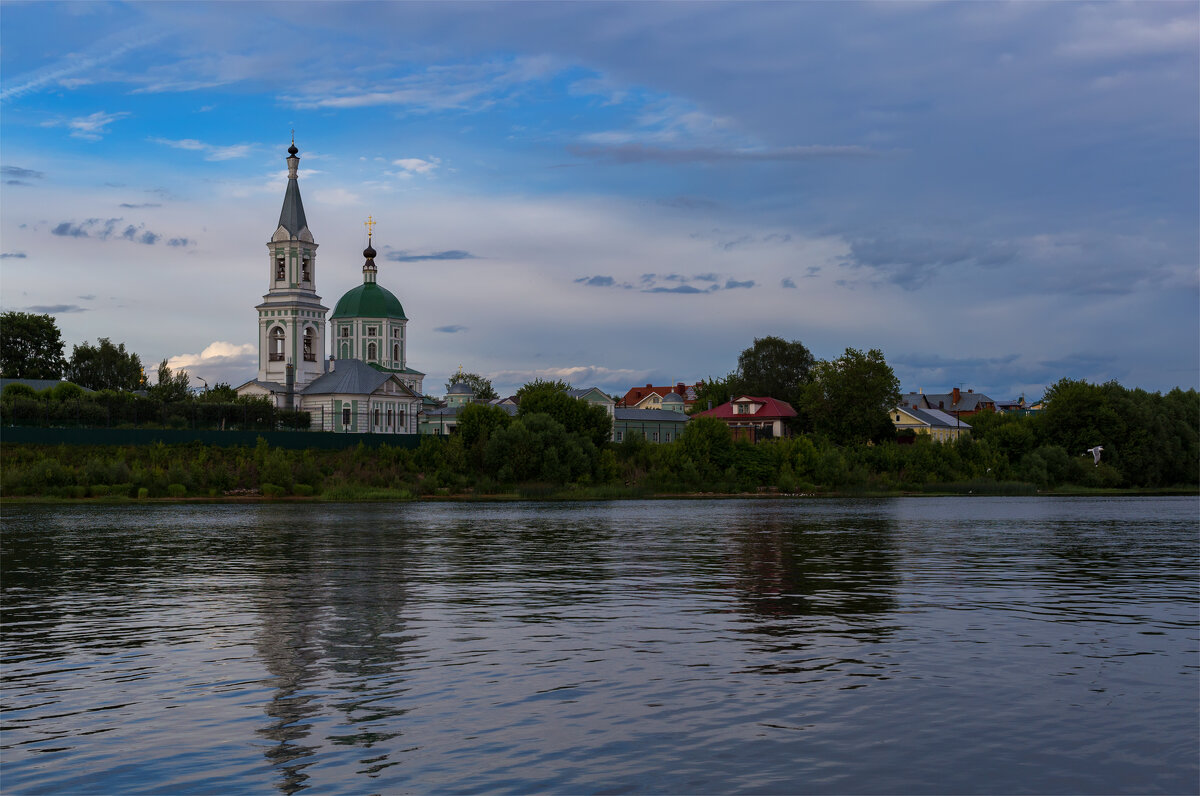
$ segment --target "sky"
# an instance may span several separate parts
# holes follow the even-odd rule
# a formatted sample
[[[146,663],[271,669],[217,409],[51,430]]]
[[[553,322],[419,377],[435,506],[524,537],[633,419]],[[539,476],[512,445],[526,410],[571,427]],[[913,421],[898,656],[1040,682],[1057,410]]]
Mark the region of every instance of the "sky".
[[[138,353],[150,371],[162,358],[208,383],[240,384],[256,375],[256,305],[269,286],[268,252],[286,187],[286,151],[294,129],[306,215],[318,245],[316,286],[327,307],[360,282],[366,218],[372,216],[380,283],[399,297],[409,318],[408,364],[426,373],[426,392],[438,395],[458,367],[490,377],[501,395],[538,376],[623,394],[629,387],[725,376],[756,338],[772,335],[802,342],[821,360],[850,349],[881,349],[906,391],[945,392],[958,385],[1000,399],[1037,396],[1062,377],[1162,391],[1200,386],[1200,7],[1195,2],[755,3],[1,3],[0,8],[0,307],[54,315],[70,347],[106,337]]]

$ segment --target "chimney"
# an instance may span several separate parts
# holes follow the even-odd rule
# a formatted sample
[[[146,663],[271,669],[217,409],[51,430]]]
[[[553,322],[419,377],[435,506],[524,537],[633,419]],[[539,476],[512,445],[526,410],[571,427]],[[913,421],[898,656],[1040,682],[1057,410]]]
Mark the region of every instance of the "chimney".
[[[645,386],[647,389],[652,388],[652,384],[648,383]]]
[[[966,391],[969,393],[973,393],[973,388],[970,388]]]
[[[685,384],[683,382],[679,382],[676,386],[675,392],[680,396],[684,396],[686,392]]]
[[[952,404],[957,405],[960,400],[961,395],[959,387],[954,387],[952,393]]]

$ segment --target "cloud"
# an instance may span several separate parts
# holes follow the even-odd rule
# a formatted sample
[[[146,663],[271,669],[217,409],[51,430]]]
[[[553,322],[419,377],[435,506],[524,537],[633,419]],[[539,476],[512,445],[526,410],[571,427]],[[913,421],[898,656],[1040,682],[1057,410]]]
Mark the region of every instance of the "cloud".
[[[877,157],[883,154],[870,148],[856,145],[824,146],[797,146],[769,149],[728,149],[713,147],[689,148],[675,148],[629,143],[606,146],[589,147],[573,145],[567,147],[568,151],[577,156],[593,160],[620,165],[654,162],[668,164],[737,162],[775,162],[838,158],[861,158]]]
[[[425,261],[479,259],[474,255],[464,250],[450,250],[421,255],[409,254],[406,250],[389,251],[384,255],[384,259],[395,262],[416,262]]]
[[[163,238],[161,234],[145,229],[144,224],[128,224],[118,232],[117,227],[122,221],[121,217],[105,219],[91,218],[80,222],[62,221],[50,229],[51,235],[62,237],[87,238],[106,241],[111,239],[124,240],[145,245],[153,245]],[[174,246],[188,245],[188,239],[173,239],[183,243],[170,243]]]
[[[70,137],[91,141],[99,141],[105,134],[109,133],[108,126],[119,119],[128,117],[132,114],[125,112],[109,113],[101,110],[86,116],[64,120],[60,119],[44,122],[42,126],[49,127],[66,126],[71,130]]]
[[[598,387],[602,390],[611,391],[618,388],[622,395],[630,383],[643,383],[649,376],[651,370],[613,368],[597,365],[578,365],[576,366],[548,367],[535,369],[513,369],[497,371],[487,375],[494,384],[519,386],[535,379],[554,380],[563,380],[578,388]]]
[[[702,290],[690,285],[685,284],[672,287],[657,286],[650,288],[645,288],[640,292],[647,293],[665,293],[688,294],[700,294],[710,292],[719,288],[717,285],[713,285],[707,290]]]
[[[907,290],[915,290],[925,285],[940,271],[950,266],[997,267],[1011,262],[1017,256],[1017,247],[1011,243],[948,238],[938,239],[932,238],[876,237],[851,239],[849,253],[843,260],[846,264],[875,271],[891,282]]]
[[[0,92],[0,101],[16,98],[35,92],[48,85],[55,84],[70,88],[76,85],[86,85],[92,81],[85,79],[71,79],[73,75],[118,59],[130,50],[155,44],[162,36],[146,26],[125,28],[115,34],[96,41],[82,53],[71,53],[46,67],[14,77],[9,86]]]
[[[780,284],[782,288],[795,289],[797,286],[793,279],[789,277],[786,277],[782,279]]]
[[[4,253],[0,253],[0,259],[24,259],[28,256],[23,252],[6,252]]]
[[[122,208],[132,209],[153,208],[157,208],[163,206],[159,203],[145,203],[141,204],[129,203],[122,203],[118,206]]]
[[[87,308],[72,304],[56,304],[54,305],[33,305],[26,308],[27,311],[39,314],[48,314],[52,315],[73,313],[86,312]]]
[[[434,157],[429,157],[428,159],[412,158],[405,158],[394,160],[393,165],[397,166],[402,170],[398,173],[388,173],[404,178],[410,178],[416,174],[431,176],[441,163],[441,159]]]
[[[237,386],[253,375],[257,367],[258,353],[257,347],[252,344],[238,344],[222,341],[214,341],[198,354],[186,353],[167,357],[167,364],[174,371],[187,370],[197,384],[201,378],[213,386],[220,380]]]
[[[463,331],[467,331],[468,327],[460,325],[446,325],[448,326],[435,327],[433,331],[442,333],[453,334]]]
[[[754,288],[756,282],[752,280],[740,281],[730,279],[725,282],[724,289]]]
[[[167,245],[173,247],[185,247],[193,244],[195,242],[188,238],[172,238],[167,241]]]
[[[205,161],[221,161],[245,157],[251,153],[259,144],[244,143],[224,146],[215,145],[194,139],[183,139],[175,140],[156,137],[150,137],[151,142],[174,148],[190,151],[203,152]]]
[[[23,180],[34,179],[42,179],[46,176],[44,172],[15,166],[7,166],[0,166],[0,176],[10,178]]]
[[[610,276],[602,276],[599,275],[590,277],[581,277],[574,280],[575,283],[583,284],[588,286],[603,287],[610,287],[616,284],[614,278]]]

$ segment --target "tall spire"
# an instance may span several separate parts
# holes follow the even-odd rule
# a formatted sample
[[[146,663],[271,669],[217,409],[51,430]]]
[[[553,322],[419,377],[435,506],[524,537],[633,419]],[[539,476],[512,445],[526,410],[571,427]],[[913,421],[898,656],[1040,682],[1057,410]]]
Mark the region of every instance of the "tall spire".
[[[279,223],[294,238],[299,238],[301,230],[308,228],[298,185],[298,149],[294,144],[294,132],[292,142],[288,150],[288,182]]]
[[[377,268],[373,258],[378,254],[373,247],[371,242],[372,238],[373,228],[376,223],[370,215],[364,225],[368,230],[368,243],[363,252],[365,260],[363,268],[364,284],[372,284],[376,282]]]

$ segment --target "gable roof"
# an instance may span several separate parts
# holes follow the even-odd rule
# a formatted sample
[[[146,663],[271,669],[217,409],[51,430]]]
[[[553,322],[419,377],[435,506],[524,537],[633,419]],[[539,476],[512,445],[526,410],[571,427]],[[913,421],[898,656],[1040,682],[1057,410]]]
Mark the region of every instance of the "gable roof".
[[[685,423],[690,419],[687,415],[677,412],[663,410],[629,409],[615,408],[613,417],[618,421],[674,422]]]
[[[346,359],[337,362],[334,370],[324,374],[297,392],[305,395],[328,394],[370,394],[375,392],[390,379],[395,379],[396,384],[402,388],[403,392],[411,397],[420,397],[392,373],[380,372],[360,360]]]
[[[896,410],[932,428],[942,428],[971,430],[971,426],[955,416],[936,409],[914,409],[909,405],[902,405]]]
[[[733,401],[722,404],[709,410],[699,412],[694,416],[708,416],[720,419],[747,419],[762,420],[770,418],[786,418],[796,416],[797,412],[786,402],[769,397],[740,396]],[[748,413],[735,413],[735,404],[747,400],[752,401],[762,405],[756,411]]]
[[[910,407],[915,406],[920,409],[940,409],[944,411],[971,412],[979,411],[986,404],[996,405],[994,400],[982,393],[959,391],[959,401],[954,403],[954,393],[906,393],[902,397],[899,405]]]
[[[565,394],[578,399],[585,399],[594,393],[603,399],[606,403],[613,403],[613,399],[602,391],[595,387],[589,388],[575,388],[567,390]]]
[[[680,393],[681,385],[677,385],[635,387],[630,389],[619,402],[626,406],[634,406],[641,403],[646,397],[653,394],[663,397],[672,392]],[[682,394],[685,404],[692,404],[696,399],[696,389],[702,382],[690,385],[682,384]]]

